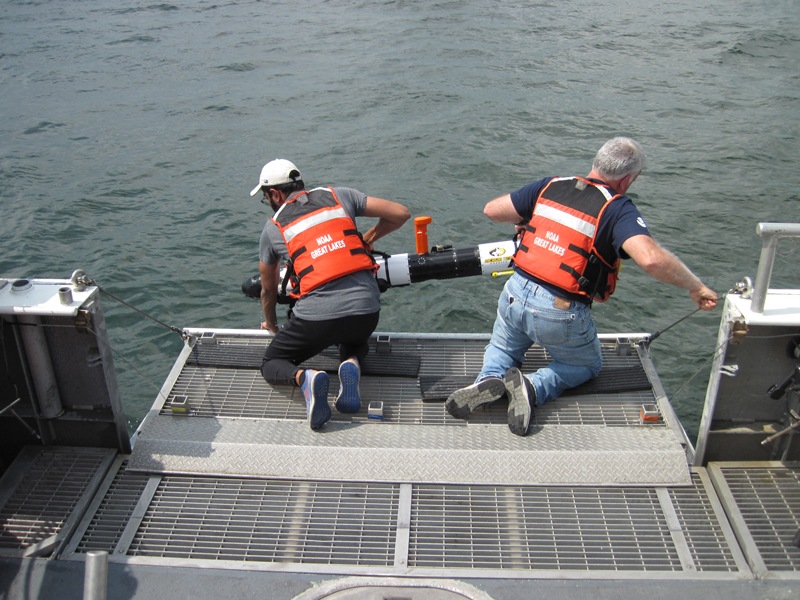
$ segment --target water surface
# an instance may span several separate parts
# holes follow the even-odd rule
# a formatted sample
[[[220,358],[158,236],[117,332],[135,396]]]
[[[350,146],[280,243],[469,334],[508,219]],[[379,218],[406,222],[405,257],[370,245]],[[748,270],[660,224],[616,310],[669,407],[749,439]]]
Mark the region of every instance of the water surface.
[[[258,236],[269,211],[249,194],[265,161],[281,156],[297,163],[309,185],[345,185],[408,205],[413,215],[430,215],[430,242],[463,246],[509,238],[512,232],[481,215],[485,202],[545,175],[585,175],[598,146],[613,135],[630,135],[644,144],[650,164],[630,191],[654,235],[720,294],[756,270],[760,246],[755,224],[799,219],[800,11],[795,1],[610,2],[430,1],[325,1],[153,2],[6,1],[0,8],[0,172],[2,203],[0,274],[9,277],[67,277],[79,267],[117,296],[173,326],[257,328],[261,307],[241,294],[239,284],[257,271]],[[473,278],[425,283],[383,295],[381,331],[490,332],[502,280]],[[104,297],[124,403],[132,428],[143,417],[182,346],[177,334]],[[668,394],[692,436],[697,430],[720,313],[694,315],[653,343],[652,354]],[[602,332],[655,332],[694,309],[685,292],[651,280],[633,263],[624,266],[617,295],[592,311]],[[796,255],[778,260],[773,285],[799,286]],[[411,224],[378,243],[384,252],[414,251]]]

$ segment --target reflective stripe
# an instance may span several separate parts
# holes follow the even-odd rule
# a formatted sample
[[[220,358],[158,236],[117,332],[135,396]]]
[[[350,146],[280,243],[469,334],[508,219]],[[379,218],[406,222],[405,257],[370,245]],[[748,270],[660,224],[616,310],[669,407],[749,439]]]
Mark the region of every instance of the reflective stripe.
[[[593,239],[595,234],[596,229],[595,225],[584,220],[553,207],[537,202],[535,209],[534,214],[558,223],[590,238]]]
[[[278,217],[283,210],[287,205],[288,204],[284,203],[280,207],[274,214],[272,218],[276,223],[277,225]]]
[[[298,221],[283,231],[284,238],[287,244],[297,235],[315,226],[325,222],[339,218],[350,218],[342,207],[337,208],[312,214]]]
[[[601,192],[607,201],[611,199],[613,195],[607,188],[600,185],[596,185],[595,187]]]

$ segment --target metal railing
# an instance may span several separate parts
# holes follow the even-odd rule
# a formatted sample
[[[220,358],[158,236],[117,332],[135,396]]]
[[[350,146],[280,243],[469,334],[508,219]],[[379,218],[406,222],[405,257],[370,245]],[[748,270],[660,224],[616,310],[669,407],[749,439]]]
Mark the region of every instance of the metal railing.
[[[780,238],[800,238],[800,223],[759,223],[757,227],[757,234],[764,239],[752,298],[751,310],[756,313],[763,313],[767,292],[772,274],[772,270],[778,242]]]

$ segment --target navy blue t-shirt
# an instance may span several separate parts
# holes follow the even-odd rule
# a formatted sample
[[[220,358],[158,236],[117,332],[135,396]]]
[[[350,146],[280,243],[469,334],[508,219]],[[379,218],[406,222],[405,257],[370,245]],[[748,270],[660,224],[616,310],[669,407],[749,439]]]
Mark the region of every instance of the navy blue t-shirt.
[[[650,235],[645,223],[638,210],[628,196],[624,195],[612,201],[603,213],[598,224],[595,245],[601,255],[612,264],[618,257],[624,259],[630,258],[622,248],[622,244],[628,239],[637,235]],[[554,177],[547,177],[527,185],[510,194],[516,212],[526,220],[532,219],[535,204],[541,192]],[[532,276],[519,268],[517,272],[541,285],[556,295],[588,304],[587,298],[578,294],[572,294]],[[602,180],[588,179],[588,181],[603,184]]]

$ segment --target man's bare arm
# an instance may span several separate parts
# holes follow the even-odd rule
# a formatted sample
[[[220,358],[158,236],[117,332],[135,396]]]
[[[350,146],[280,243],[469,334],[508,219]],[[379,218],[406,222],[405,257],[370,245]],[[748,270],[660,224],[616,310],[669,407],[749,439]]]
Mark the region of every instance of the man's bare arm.
[[[711,310],[717,306],[717,296],[715,292],[703,284],[701,280],[696,276],[674,255],[663,248],[648,235],[638,235],[630,238],[622,244],[622,249],[641,267],[651,276],[660,281],[688,290],[691,298],[701,310]]]
[[[500,223],[512,223],[516,224],[522,221],[523,217],[517,213],[515,208],[511,200],[510,193],[490,201],[484,208],[484,214],[492,221]]]
[[[274,333],[278,332],[276,309],[278,290],[280,283],[280,276],[279,261],[271,266],[259,260],[259,270],[261,281],[261,300],[265,321],[261,323],[261,329],[265,329]]]

